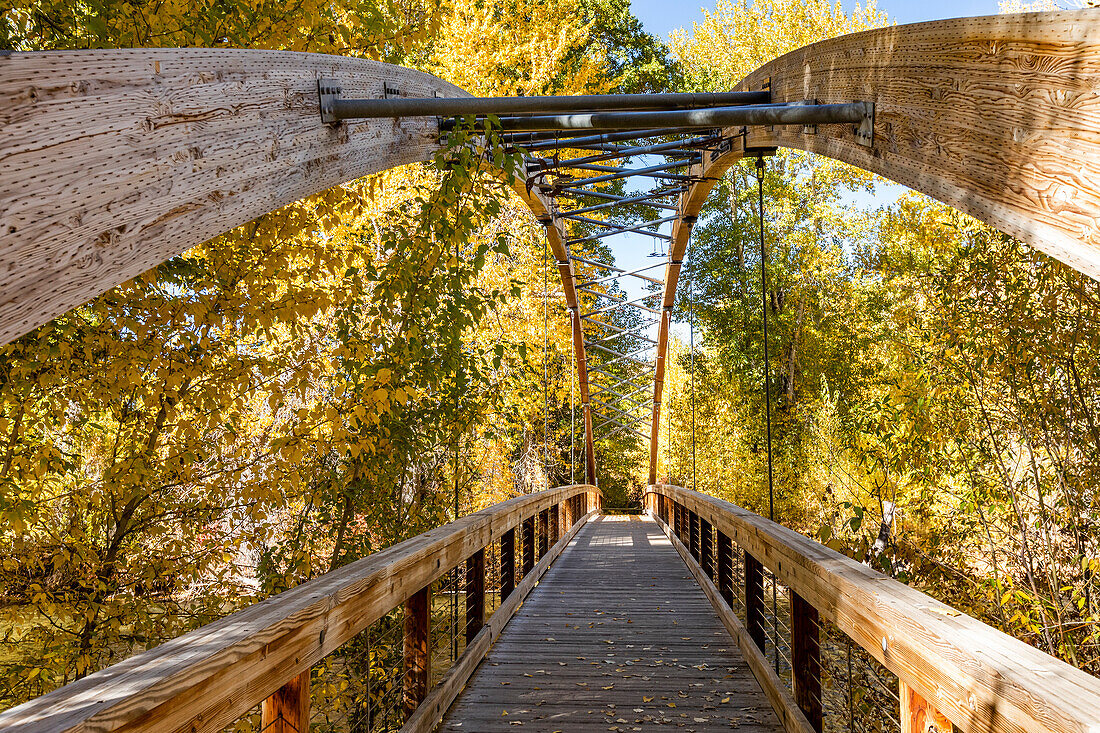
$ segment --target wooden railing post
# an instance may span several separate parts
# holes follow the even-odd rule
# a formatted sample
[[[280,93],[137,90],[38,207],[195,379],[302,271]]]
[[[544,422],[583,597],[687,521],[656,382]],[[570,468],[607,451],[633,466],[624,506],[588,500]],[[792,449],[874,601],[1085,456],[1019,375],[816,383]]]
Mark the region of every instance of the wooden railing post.
[[[465,573],[466,615],[466,639],[468,645],[474,638],[484,625],[485,615],[485,551],[481,548],[467,559]]]
[[[263,701],[261,708],[261,729],[267,733],[304,733],[309,730],[310,700],[310,670],[307,669],[282,686],[272,695]]]
[[[712,580],[714,579],[714,547],[712,526],[709,522],[700,517],[699,521],[700,531],[700,565],[705,575]]]
[[[700,529],[699,522],[700,518],[696,512],[690,510],[689,515],[689,551],[698,563],[701,559],[700,550]]]
[[[718,530],[717,535],[717,575],[718,579],[717,586],[720,594],[731,609],[734,605],[733,576],[733,544],[731,538]]]
[[[794,699],[814,729],[821,733],[823,720],[819,631],[819,615],[817,609],[791,589],[791,663],[793,674]]]
[[[952,733],[953,729],[951,722],[906,683],[899,680],[901,733]]]
[[[746,627],[750,637],[761,651],[765,650],[763,567],[747,550],[744,554],[745,590],[746,606]]]
[[[406,717],[412,714],[428,693],[430,676],[430,586],[426,586],[412,595],[405,603],[404,624],[404,675],[403,704]]]
[[[500,580],[500,600],[502,604],[515,588],[515,529],[511,528],[503,533],[500,540],[499,570]]]
[[[561,503],[556,503],[551,507],[549,517],[550,525],[550,534],[549,543],[551,546],[555,545],[560,538],[561,534]]]
[[[522,568],[525,577],[535,565],[535,537],[536,531],[535,516],[533,515],[523,520],[522,527]]]
[[[549,536],[549,518],[548,509],[543,509],[538,514],[537,540],[538,554],[538,559],[544,558],[549,546],[548,542]]]

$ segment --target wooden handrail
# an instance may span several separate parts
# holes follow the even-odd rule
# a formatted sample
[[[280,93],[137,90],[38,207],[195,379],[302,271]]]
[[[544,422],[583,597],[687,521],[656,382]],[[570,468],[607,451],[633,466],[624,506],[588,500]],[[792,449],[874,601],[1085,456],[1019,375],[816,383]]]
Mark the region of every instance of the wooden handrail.
[[[0,714],[0,731],[26,733],[59,733],[63,731],[217,731],[247,713],[353,637],[529,517],[580,496],[589,509],[598,505],[598,489],[589,485],[571,485],[517,497],[422,534],[319,577]]]
[[[665,497],[690,515],[706,521],[774,574],[776,579],[814,609],[900,679],[903,700],[912,691],[963,731],[1019,733],[1041,731],[1096,733],[1100,730],[1100,682],[1094,677],[798,533],[726,501],[676,486],[651,484],[646,493],[646,505],[650,512],[659,513],[658,497]],[[911,729],[903,713],[903,731]]]

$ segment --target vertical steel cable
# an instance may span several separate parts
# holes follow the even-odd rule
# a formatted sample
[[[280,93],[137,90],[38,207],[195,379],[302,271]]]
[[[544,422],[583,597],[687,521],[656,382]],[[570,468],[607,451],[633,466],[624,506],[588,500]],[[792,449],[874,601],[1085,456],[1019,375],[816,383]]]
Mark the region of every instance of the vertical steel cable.
[[[549,423],[548,374],[548,287],[547,264],[547,247],[544,242],[542,267],[543,275],[543,305],[544,315],[543,334],[544,338],[543,351],[543,381],[544,403],[544,440],[542,453],[544,474],[546,484],[543,488],[549,488],[550,481],[549,474],[549,432],[548,427]]]
[[[758,183],[758,207],[759,237],[761,260],[761,273],[763,332],[764,371],[763,384],[766,406],[767,456],[769,512],[769,519],[774,521],[773,462],[770,398],[769,380],[770,374],[770,363],[768,347],[768,313],[766,269],[766,252],[764,232],[763,187],[764,162],[762,156],[758,156],[756,164]]]
[[[691,413],[692,466],[692,489],[697,491],[696,474],[696,411],[694,367],[694,274],[691,269],[692,265],[691,255],[693,247],[691,239],[689,237],[688,254],[689,278],[689,333],[690,367]]]
[[[455,399],[455,417],[456,423],[454,453],[454,472],[453,476],[454,492],[454,520],[459,519],[459,490],[460,432],[458,428],[459,404],[459,371],[456,370]],[[456,237],[455,244],[455,281],[454,292],[455,306],[457,310],[460,292],[459,267],[459,242]],[[461,369],[461,333],[459,339],[459,357],[457,369]]]
[[[570,391],[570,485],[575,484],[575,398],[574,394],[576,379],[576,349],[574,344],[571,350]]]
[[[770,374],[770,361],[768,347],[768,306],[766,268],[766,250],[764,233],[763,186],[764,162],[762,156],[758,156],[756,163],[758,186],[758,218],[761,261],[761,274],[764,366],[763,387],[765,395],[766,410],[767,460],[769,519],[774,521],[773,461],[769,380]],[[779,662],[777,604],[777,582],[773,575],[772,586],[774,667],[777,674],[779,673]]]

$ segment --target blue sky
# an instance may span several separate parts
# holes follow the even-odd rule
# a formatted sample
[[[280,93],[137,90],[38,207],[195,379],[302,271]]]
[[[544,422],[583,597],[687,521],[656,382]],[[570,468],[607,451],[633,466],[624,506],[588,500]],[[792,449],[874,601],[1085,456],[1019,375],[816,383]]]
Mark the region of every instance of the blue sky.
[[[956,17],[998,14],[999,0],[880,0],[878,7],[886,12],[890,20],[901,24]],[[674,29],[685,28],[690,34],[693,23],[703,19],[702,7],[714,8],[715,0],[632,0],[631,6],[635,16],[639,18],[650,33],[667,40]],[[651,264],[655,261],[647,256],[652,250],[652,237],[628,234],[613,237],[608,240],[619,267],[631,270]],[[891,204],[905,191],[904,187],[886,181],[877,184],[875,194],[860,194],[849,197],[848,204],[860,207],[871,207]],[[631,297],[639,296],[645,292],[641,282],[634,278],[625,278],[620,282]],[[673,326],[673,333],[682,340],[687,340],[687,324],[678,323]],[[855,0],[843,0],[843,6],[849,12],[854,8]],[[661,230],[668,233],[669,229],[666,225]]]
[[[999,8],[997,0],[883,0],[877,4],[879,9],[886,11],[890,19],[900,24],[947,18],[997,14]],[[631,6],[635,16],[641,20],[649,32],[666,40],[674,29],[683,27],[690,31],[692,23],[703,18],[702,7],[713,8],[714,3],[697,0],[632,0]],[[855,4],[850,0],[844,0],[845,10],[851,11]]]

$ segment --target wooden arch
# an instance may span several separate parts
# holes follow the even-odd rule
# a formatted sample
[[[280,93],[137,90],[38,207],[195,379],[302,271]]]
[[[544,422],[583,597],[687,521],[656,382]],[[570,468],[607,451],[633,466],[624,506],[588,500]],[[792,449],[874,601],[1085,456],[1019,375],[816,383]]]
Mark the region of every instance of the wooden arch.
[[[434,119],[410,118],[349,121],[335,128],[318,124],[317,78],[339,79],[347,96],[467,96],[463,90],[422,72],[366,60],[300,53],[222,49],[133,49],[0,54],[0,343],[5,343],[197,244],[295,201],[355,178],[428,158],[439,148]],[[886,28],[824,41],[787,54],[749,75],[738,90],[770,89],[773,102],[875,102],[873,145],[861,146],[845,125],[822,125],[812,133],[796,127],[724,131],[733,143],[727,153],[704,159],[698,182],[682,196],[666,275],[655,374],[649,479],[655,481],[661,396],[672,304],[692,224],[713,184],[735,161],[757,148],[788,147],[820,153],[880,174],[954,206],[1094,277],[1100,277],[1100,10],[959,19]],[[596,476],[586,364],[573,272],[560,226],[544,199],[519,191],[547,231],[570,310],[586,428],[586,465],[589,483]]]
[[[335,128],[320,124],[317,79],[339,79],[346,93],[366,98],[395,94],[414,97],[469,96],[464,90],[423,72],[368,60],[302,53],[228,49],[126,49],[0,54],[0,344],[7,343],[63,313],[189,249],[281,207],[356,178],[429,158],[441,148],[434,117],[348,121]],[[573,273],[560,223],[555,222],[545,200],[518,181],[515,188],[544,227],[560,273],[566,304],[572,311],[573,337],[586,430],[586,467],[589,484],[596,480],[585,354]]]
[[[939,200],[1025,242],[1088,275],[1100,280],[1100,9],[965,18],[890,27],[830,39],[793,51],[755,70],[739,84],[738,90],[770,89],[775,104],[812,100],[825,103],[859,100],[875,102],[874,138],[871,147],[858,144],[849,125],[821,125],[813,132],[792,126],[761,130],[725,130],[734,143],[728,153],[705,160],[699,172],[703,179],[682,196],[667,267],[655,373],[649,482],[656,483],[658,430],[670,321],[679,275],[693,224],[710,190],[733,163],[759,149],[786,147],[818,153],[868,170]]]

